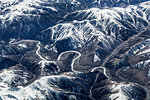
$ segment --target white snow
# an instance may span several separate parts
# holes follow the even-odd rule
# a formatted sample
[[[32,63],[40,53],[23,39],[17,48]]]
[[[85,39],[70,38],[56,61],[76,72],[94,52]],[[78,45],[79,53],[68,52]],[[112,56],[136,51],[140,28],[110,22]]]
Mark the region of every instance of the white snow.
[[[58,12],[56,11],[58,10],[53,7],[47,7],[45,8],[50,8],[52,10]]]
[[[100,61],[99,57],[95,54],[94,57],[94,62]]]
[[[145,50],[144,50],[139,53],[138,54],[138,55],[146,53],[150,53],[150,48],[149,48]]]
[[[47,1],[43,0],[22,0],[24,1],[16,0],[0,0],[1,3],[0,6],[5,6],[3,7],[5,8],[0,11],[4,13],[5,14],[0,15],[0,19],[2,19],[4,21],[8,20],[11,21],[18,16],[23,15],[27,16],[30,15],[34,16],[34,14],[31,14],[29,13],[33,11],[37,13],[36,14],[37,17],[40,11],[41,13],[45,11],[41,9],[37,9],[34,7],[32,6],[40,7],[41,5],[39,4],[49,2],[46,0]],[[52,10],[57,11],[54,7],[46,7]]]
[[[18,85],[22,83],[26,83],[27,81],[28,74],[27,76],[28,73],[24,72],[24,74],[23,72],[24,76],[19,76],[21,75],[15,74],[15,71],[14,69],[13,71],[9,70],[11,71],[5,70],[4,71],[0,73],[0,87],[5,87],[5,88],[9,87],[9,86],[12,82],[16,82],[13,80],[20,78],[24,80],[15,84]],[[20,71],[21,70],[16,70],[16,71]]]
[[[150,77],[150,68],[147,75]]]
[[[47,81],[50,79],[54,79],[54,80],[58,77],[67,77],[62,75],[58,76],[54,75],[55,76],[47,76],[43,77],[38,80],[34,81],[33,83],[25,87],[21,86],[16,87],[19,89],[17,90],[12,90],[11,92],[10,88],[4,88],[1,90],[0,91],[0,97],[4,98],[4,100],[14,100],[12,99],[8,98],[8,95],[14,96],[18,100],[25,100],[23,99],[27,100],[27,98],[31,98],[32,97],[34,99],[38,98],[37,97],[41,100],[46,98],[45,95],[47,95],[51,96],[50,91],[55,91],[57,94],[57,90],[56,90],[52,87],[57,87],[54,85],[49,83],[51,82]],[[44,95],[43,95],[41,91],[44,91]],[[53,98],[53,97],[54,96],[50,97]],[[73,98],[75,97],[73,96],[72,96]],[[13,99],[15,100],[17,100],[15,99]]]
[[[122,89],[121,89],[122,87],[129,87],[130,85],[129,84],[119,84],[117,83],[115,84],[115,82],[113,82],[114,83],[111,88],[112,88],[112,91],[111,92],[117,92],[110,95],[110,99],[113,100],[115,99],[115,100],[128,100],[129,99],[129,97],[127,97],[126,95],[124,95],[124,93],[122,92]],[[116,99],[115,98],[116,98]]]
[[[24,44],[18,44],[18,46],[25,48],[26,48],[28,47]]]

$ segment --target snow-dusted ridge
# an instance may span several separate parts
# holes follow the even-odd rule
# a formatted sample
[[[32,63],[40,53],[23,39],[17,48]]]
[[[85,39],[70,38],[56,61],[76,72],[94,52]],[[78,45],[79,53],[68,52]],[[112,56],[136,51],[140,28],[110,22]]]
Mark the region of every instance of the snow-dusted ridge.
[[[31,35],[32,37],[33,35],[34,39],[38,39],[40,37],[37,35],[42,35],[40,39],[44,40],[43,38],[47,37],[48,35],[47,33],[46,36],[40,33],[48,27],[51,27],[55,25],[72,13],[78,11],[92,8],[94,13],[94,9],[95,11],[95,14],[100,15],[96,13],[97,10],[94,8],[99,8],[103,9],[104,7],[104,11],[100,11],[104,13],[105,15],[105,9],[107,14],[110,6],[111,7],[119,7],[115,9],[119,9],[121,10],[125,8],[119,8],[120,6],[122,7],[122,5],[119,6],[119,4],[127,5],[137,4],[148,0],[137,0],[135,3],[134,0],[129,0],[123,1],[119,0],[115,1],[116,0],[111,0],[108,2],[112,2],[112,4],[110,5],[106,2],[103,0],[98,0],[100,1],[94,0],[89,1],[75,0],[29,0],[7,0],[5,1],[1,0],[0,3],[1,7],[0,5],[0,30],[4,30],[1,37],[2,38],[7,40],[11,38],[17,37],[17,35],[21,35],[19,36],[24,39],[26,38],[31,39]],[[111,10],[112,14],[117,14],[115,11]],[[148,9],[148,4],[146,4],[145,8]],[[86,13],[90,13],[91,10],[87,11],[86,12]],[[105,6],[108,7],[107,9],[106,10],[105,8]],[[143,8],[144,6],[143,7],[144,3],[142,3],[142,4]],[[37,29],[39,30],[35,30],[35,28]],[[110,14],[109,17],[111,18]],[[19,26],[17,25],[20,24]],[[7,36],[8,34],[8,37],[5,36]],[[91,14],[88,15],[91,15],[92,13]],[[8,33],[9,30],[9,34]]]
[[[102,99],[111,100],[115,99],[118,100],[126,100],[130,99],[135,100],[145,100],[148,96],[147,92],[149,87],[149,70],[150,60],[149,56],[150,52],[149,48],[149,39],[150,31],[139,32],[142,30],[149,26],[150,26],[150,4],[149,0],[0,0],[0,66],[2,70],[0,72],[0,99],[5,100],[25,100],[23,99],[34,100],[38,99],[43,100],[75,100],[104,100]],[[136,83],[141,85],[134,84]]]

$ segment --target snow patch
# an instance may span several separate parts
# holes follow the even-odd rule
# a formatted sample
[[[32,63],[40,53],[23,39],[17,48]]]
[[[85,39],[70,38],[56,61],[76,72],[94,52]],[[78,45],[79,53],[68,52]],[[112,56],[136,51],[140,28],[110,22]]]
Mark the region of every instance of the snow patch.
[[[114,83],[111,88],[112,88],[112,91],[110,92],[117,92],[114,94],[110,95],[110,99],[112,100],[116,99],[114,100],[128,100],[130,98],[126,96],[122,90],[122,87],[126,87],[124,88],[129,87],[131,86],[127,84],[119,84],[115,83],[117,84]]]
[[[100,61],[99,57],[95,54],[94,57],[94,62]]]
[[[24,44],[18,44],[18,46],[25,48],[26,48],[28,47]]]

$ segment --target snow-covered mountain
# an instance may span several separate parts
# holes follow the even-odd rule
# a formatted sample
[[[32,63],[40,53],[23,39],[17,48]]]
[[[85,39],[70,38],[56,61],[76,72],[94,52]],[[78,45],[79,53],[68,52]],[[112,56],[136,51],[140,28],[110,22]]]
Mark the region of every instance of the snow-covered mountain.
[[[0,0],[0,100],[149,100],[150,90],[150,34],[150,0]]]
[[[46,34],[41,34],[41,32],[47,28],[55,25],[66,16],[71,13],[81,10],[83,10],[91,8],[104,8],[108,9],[110,7],[125,7],[131,4],[131,5],[146,1],[147,0],[98,0],[100,1],[94,0],[86,0],[88,1],[82,0],[1,0],[0,3],[0,31],[2,32],[0,38],[0,39],[9,41],[10,38],[17,38],[19,34],[19,38],[24,39],[34,39],[41,39],[44,41],[47,36],[48,38],[48,35]]]

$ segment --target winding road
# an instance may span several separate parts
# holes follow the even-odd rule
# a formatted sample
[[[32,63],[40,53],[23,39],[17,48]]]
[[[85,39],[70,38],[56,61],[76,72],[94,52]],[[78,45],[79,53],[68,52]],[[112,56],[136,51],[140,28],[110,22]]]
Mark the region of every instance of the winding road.
[[[62,55],[66,53],[77,53],[79,55],[73,59],[71,65],[71,69],[72,71],[78,73],[82,73],[76,70],[74,70],[74,66],[75,60],[76,60],[81,57],[81,53],[77,51],[71,50],[72,51],[67,51],[63,52],[58,56],[57,60],[60,60]]]
[[[62,55],[66,53],[76,53],[79,55],[77,57],[73,59],[71,66],[71,70],[74,72],[78,73],[82,73],[81,72],[74,70],[74,66],[75,60],[79,59],[81,57],[81,53],[80,52],[71,50],[72,51],[66,51],[62,53],[59,55],[57,60],[60,60]],[[99,75],[99,73],[98,73],[95,78],[94,82],[91,87],[89,91],[89,98],[92,98],[90,99],[95,100],[92,96],[93,95],[92,90],[94,86],[95,85]],[[97,69],[103,68],[101,69],[103,69],[103,73],[108,79],[109,77],[106,72],[106,68],[101,66],[100,67],[96,67],[91,70],[91,72],[93,72]]]
[[[95,85],[99,75],[99,73],[98,73],[95,78],[94,82],[91,87],[89,91],[89,96],[92,100],[96,100],[91,96],[93,95],[92,90],[94,86]]]
[[[96,67],[91,70],[91,72],[93,72],[97,69],[101,69],[102,68],[103,69],[103,73],[108,79],[109,77],[106,72],[106,68],[101,66],[100,67]]]
[[[67,51],[63,52],[59,55],[57,60],[60,60],[62,55],[66,53],[77,53],[79,55],[75,58],[74,58],[71,64],[71,70],[74,72],[78,73],[82,73],[82,72],[75,70],[74,69],[74,65],[75,61],[81,57],[81,53],[77,51],[71,50],[72,51]],[[109,77],[106,72],[106,68],[101,66],[100,67],[96,67],[91,70],[91,72],[93,72],[97,69],[98,69],[102,68],[103,70],[104,75],[108,78],[109,78]]]
[[[55,63],[55,64],[57,63],[53,61],[49,61],[45,59],[45,58],[40,55],[40,51],[41,47],[40,48],[41,42],[40,41],[34,40],[22,40],[15,42],[14,43],[15,39],[13,39],[8,43],[10,44],[14,44],[12,45],[18,44],[22,42],[37,42],[37,43],[36,47],[37,45],[36,55],[38,55],[41,60],[41,62],[40,60],[38,64],[42,65],[40,66],[41,68],[41,75],[43,75],[43,70],[45,66],[45,63]],[[59,71],[59,68],[58,69]]]
[[[37,46],[36,55],[38,55],[41,60],[40,60],[38,64],[42,65],[40,66],[41,68],[41,75],[43,75],[45,64],[46,63],[50,63],[51,62],[56,64],[57,63],[53,61],[49,61],[45,59],[45,58],[40,55],[40,51],[41,47],[40,48],[41,42],[39,41],[37,41],[37,45],[35,46]],[[61,60],[62,55],[68,53],[76,53],[77,55],[77,57],[76,57],[72,60],[71,67],[72,72],[79,73],[83,73],[74,69],[74,65],[75,61],[81,57],[81,53],[77,51],[71,50],[72,51],[67,51],[63,52],[58,56],[57,60]],[[90,99],[95,100],[92,96],[93,96],[92,90],[94,86],[95,85],[99,75],[99,73],[98,73],[95,78],[94,82],[90,88],[89,91],[89,98],[92,98]],[[96,67],[91,70],[91,72],[93,72],[97,69],[101,69],[102,67],[104,75],[108,78],[109,78],[109,77],[106,72],[106,68],[101,66],[97,67]],[[8,43],[11,44],[18,44],[22,42],[30,42],[34,40],[22,40],[17,42],[13,42],[16,40],[14,38],[13,40]],[[29,84],[36,79],[34,74],[34,78],[30,79],[33,81],[29,81]],[[60,68],[58,68],[59,70],[60,72]],[[26,86],[28,85],[27,83]]]
[[[40,51],[41,47],[40,48],[41,42],[40,41],[34,40],[22,40],[15,42],[14,43],[15,39],[13,39],[8,43],[11,44],[18,44],[22,42],[33,42],[31,41],[36,42],[34,41],[38,42],[36,46],[37,46],[36,55],[38,55],[41,60],[38,64],[41,64],[41,75],[45,66],[46,61],[47,62],[51,63],[55,63],[56,65],[56,62],[54,61],[49,61],[45,59],[45,58],[40,55]],[[57,60],[60,60],[63,54],[68,53],[74,53],[78,54],[77,57],[75,57],[72,61],[71,66],[71,70],[74,72],[79,73],[83,73],[74,69],[74,65],[75,61],[81,57],[81,53],[77,51],[71,50],[70,51],[66,51],[61,53],[58,57]],[[91,72],[94,72],[94,70],[101,68],[103,69],[104,75],[108,78],[109,78],[106,72],[106,68],[101,66],[100,67],[96,67],[91,70]]]
[[[45,67],[45,63],[55,63],[56,65],[56,62],[54,61],[49,61],[45,59],[45,58],[40,55],[40,51],[41,47],[40,48],[41,42],[39,41],[36,41],[37,43],[36,47],[37,45],[36,55],[38,55],[41,60],[40,60],[38,64],[42,65],[40,66],[41,68],[41,75],[43,75],[44,67]],[[74,65],[75,61],[81,57],[81,53],[77,51],[71,50],[72,51],[67,51],[63,52],[58,56],[57,60],[60,60],[63,54],[68,53],[76,53],[77,54],[77,58],[76,56],[72,61],[71,66],[71,70],[76,73],[83,73],[74,69]],[[94,82],[90,89],[89,93],[89,97],[93,100],[95,99],[92,97],[92,90],[95,83],[96,82],[99,75],[100,74],[97,74]],[[11,44],[18,44],[22,42],[33,42],[31,41],[35,42],[35,40],[23,40],[15,42],[14,43],[15,39],[12,40],[8,43]],[[91,72],[93,72],[97,69],[98,69],[102,68],[103,70],[104,75],[108,78],[109,78],[109,77],[106,72],[106,68],[101,66],[100,67],[96,67],[91,70]],[[58,68],[59,70],[57,71],[60,71],[60,68]]]

